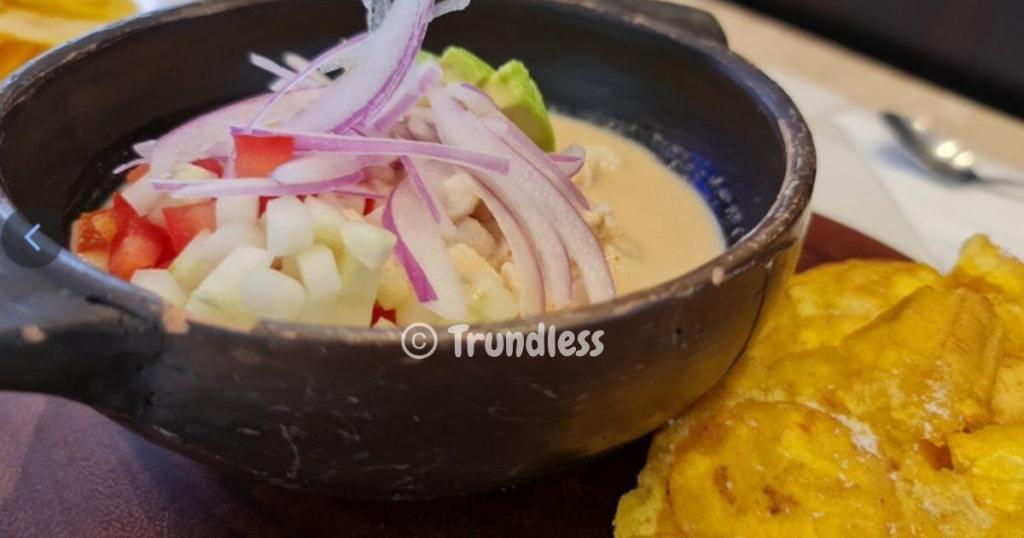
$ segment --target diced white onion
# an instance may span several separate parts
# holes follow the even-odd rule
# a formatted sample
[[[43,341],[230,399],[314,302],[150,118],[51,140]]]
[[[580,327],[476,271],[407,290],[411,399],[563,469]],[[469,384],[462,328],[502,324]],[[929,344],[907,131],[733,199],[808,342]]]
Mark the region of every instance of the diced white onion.
[[[266,242],[263,234],[255,224],[229,223],[219,228],[211,234],[203,249],[203,254],[205,258],[214,264],[219,263],[234,250],[239,247],[266,248]]]
[[[286,275],[268,268],[262,268],[250,271],[243,281],[241,293],[244,306],[253,315],[259,318],[283,321],[293,321],[297,319],[306,301],[306,290],[298,281]]]
[[[310,299],[315,300],[338,293],[342,287],[337,263],[331,249],[322,245],[315,245],[295,255],[295,261],[299,275]]]
[[[188,296],[177,281],[168,270],[136,270],[132,277],[131,283],[154,293],[169,303],[178,306],[185,306]]]
[[[242,286],[246,276],[254,270],[270,267],[273,258],[266,250],[249,247],[240,247],[231,252],[203,281],[193,293],[186,307],[189,311],[202,315],[213,315],[235,321],[240,321],[252,317],[242,302]]]
[[[273,256],[286,256],[295,254],[313,245],[314,241],[314,227],[312,218],[304,204],[294,196],[276,198],[268,203],[265,215],[267,248]]]
[[[218,227],[222,227],[228,224],[236,223],[253,226],[257,224],[259,216],[259,209],[260,201],[258,196],[225,196],[216,199],[216,222]]]

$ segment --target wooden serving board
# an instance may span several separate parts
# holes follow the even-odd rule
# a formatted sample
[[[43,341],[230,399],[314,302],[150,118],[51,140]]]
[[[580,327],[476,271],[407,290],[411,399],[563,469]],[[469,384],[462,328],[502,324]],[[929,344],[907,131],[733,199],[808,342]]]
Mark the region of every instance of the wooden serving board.
[[[60,399],[36,395],[0,393],[0,538],[117,537],[291,537],[295,536],[396,537],[496,537],[501,536],[608,537],[618,497],[634,486],[636,474],[643,465],[648,439],[644,439],[598,460],[515,490],[459,499],[421,503],[355,502],[321,498],[227,478],[215,470],[148,443],[87,407]],[[820,217],[814,217],[800,268],[851,258],[902,258],[899,253],[846,227]]]

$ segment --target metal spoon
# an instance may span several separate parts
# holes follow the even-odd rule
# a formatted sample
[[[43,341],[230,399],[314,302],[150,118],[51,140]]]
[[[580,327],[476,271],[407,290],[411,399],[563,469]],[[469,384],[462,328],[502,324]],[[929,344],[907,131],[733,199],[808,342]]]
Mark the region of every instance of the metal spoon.
[[[896,136],[900,143],[916,163],[922,168],[951,183],[985,185],[1008,188],[1000,190],[1015,198],[1024,199],[1024,179],[996,178],[979,175],[974,168],[976,158],[973,152],[963,147],[956,141],[931,130],[926,120],[912,120],[904,116],[890,112],[884,112],[882,116],[886,124]]]

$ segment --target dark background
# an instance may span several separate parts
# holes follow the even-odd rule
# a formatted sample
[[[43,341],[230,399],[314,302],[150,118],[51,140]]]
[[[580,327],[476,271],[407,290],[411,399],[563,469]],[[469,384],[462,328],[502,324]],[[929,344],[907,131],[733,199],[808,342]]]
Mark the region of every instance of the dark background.
[[[731,0],[844,44],[905,70],[1024,119],[1024,0]]]

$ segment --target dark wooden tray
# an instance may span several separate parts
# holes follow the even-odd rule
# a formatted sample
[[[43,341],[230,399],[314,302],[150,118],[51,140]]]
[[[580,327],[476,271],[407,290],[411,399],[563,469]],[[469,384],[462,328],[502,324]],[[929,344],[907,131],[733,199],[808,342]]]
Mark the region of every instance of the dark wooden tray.
[[[644,463],[647,438],[600,459],[516,490],[466,498],[422,503],[354,502],[320,498],[237,480],[153,445],[123,429],[87,407],[56,398],[0,392],[0,537],[196,537],[254,536],[259,537],[330,536],[439,537],[540,536],[571,537],[609,536],[616,503],[622,494],[633,487],[636,474]],[[857,232],[823,218],[814,217],[800,268],[851,258],[902,258],[897,252]]]

